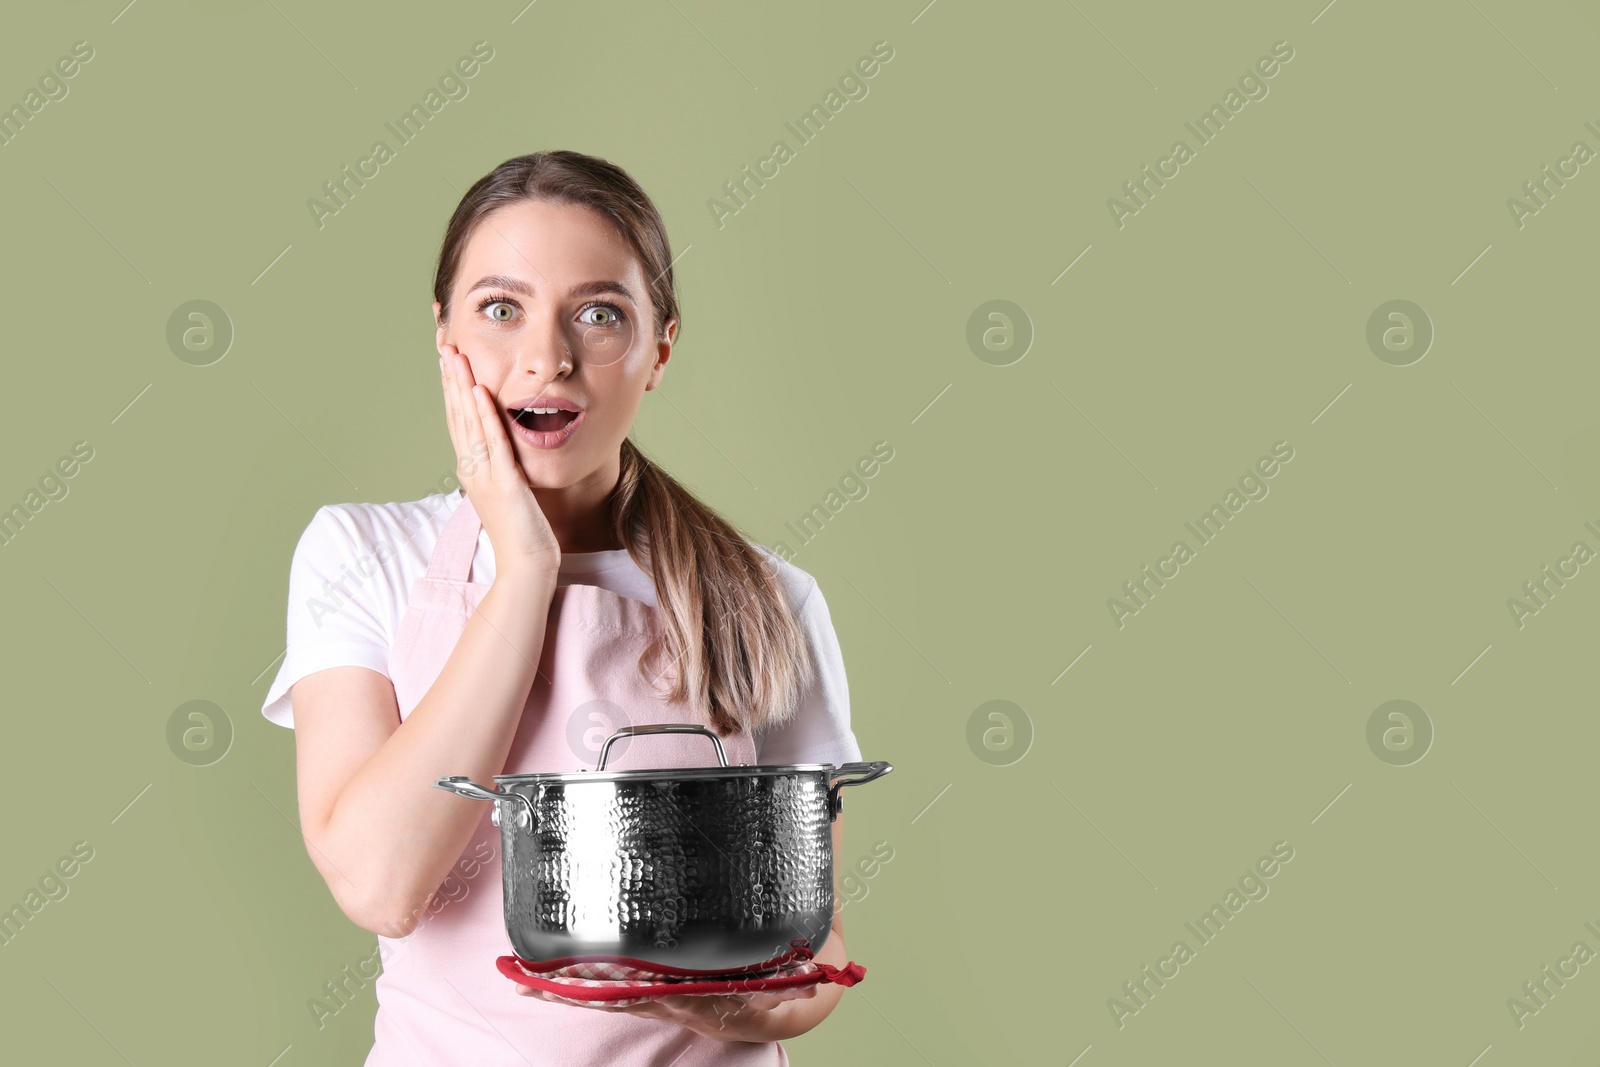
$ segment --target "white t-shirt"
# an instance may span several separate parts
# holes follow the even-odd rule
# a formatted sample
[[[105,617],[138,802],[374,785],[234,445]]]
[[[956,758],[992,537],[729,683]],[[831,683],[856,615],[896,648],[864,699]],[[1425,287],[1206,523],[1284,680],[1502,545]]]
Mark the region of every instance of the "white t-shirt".
[[[460,489],[407,502],[334,504],[320,507],[304,531],[293,554],[289,576],[286,655],[270,687],[262,711],[267,720],[293,729],[291,686],[302,677],[327,668],[348,665],[366,667],[387,677],[388,657],[414,581],[424,575],[443,527],[464,496]],[[846,671],[826,601],[814,578],[761,545],[754,546],[773,561],[811,649],[817,673],[790,722],[753,735],[758,764],[843,763],[862,759],[851,728]],[[653,578],[633,561],[625,549],[562,554],[557,585],[589,584],[656,606]],[[494,579],[493,548],[484,529],[471,565],[470,582],[488,584]]]

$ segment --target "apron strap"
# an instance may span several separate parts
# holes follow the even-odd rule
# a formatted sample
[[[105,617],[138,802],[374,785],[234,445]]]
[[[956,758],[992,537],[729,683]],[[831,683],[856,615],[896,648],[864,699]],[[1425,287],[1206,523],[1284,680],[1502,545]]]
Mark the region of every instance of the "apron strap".
[[[481,522],[470,500],[463,489],[460,502],[444,527],[432,554],[427,572],[429,578],[465,582],[469,580],[472,560],[478,545]]]

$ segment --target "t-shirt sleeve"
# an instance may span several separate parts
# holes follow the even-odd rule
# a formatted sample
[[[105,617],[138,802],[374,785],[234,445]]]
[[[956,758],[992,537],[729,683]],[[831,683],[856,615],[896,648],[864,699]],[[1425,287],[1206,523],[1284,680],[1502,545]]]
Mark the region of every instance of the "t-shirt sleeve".
[[[807,576],[810,589],[797,613],[813,658],[816,673],[789,723],[756,733],[754,739],[758,764],[847,763],[861,760],[861,754],[851,727],[848,685],[844,661],[827,604],[819,585]]]
[[[301,536],[292,557],[289,574],[285,656],[265,698],[262,713],[269,721],[292,729],[294,725],[290,689],[300,678],[324,669],[345,665],[365,667],[387,676],[391,637],[375,602],[380,583],[351,581],[351,566],[361,557],[360,538],[347,505],[321,506]]]

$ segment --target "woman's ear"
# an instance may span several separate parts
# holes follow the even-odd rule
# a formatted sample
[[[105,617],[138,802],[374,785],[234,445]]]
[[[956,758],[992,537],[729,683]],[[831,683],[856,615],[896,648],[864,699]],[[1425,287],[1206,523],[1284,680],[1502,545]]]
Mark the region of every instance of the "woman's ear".
[[[678,322],[677,318],[668,319],[665,329],[665,339],[656,341],[656,359],[644,389],[650,391],[657,387],[664,374],[664,369],[671,355],[671,350],[674,343],[677,330]]]
[[[437,301],[432,304],[432,308],[436,324],[436,346],[440,356],[444,355],[444,346],[448,341],[448,327],[441,318],[442,305]]]

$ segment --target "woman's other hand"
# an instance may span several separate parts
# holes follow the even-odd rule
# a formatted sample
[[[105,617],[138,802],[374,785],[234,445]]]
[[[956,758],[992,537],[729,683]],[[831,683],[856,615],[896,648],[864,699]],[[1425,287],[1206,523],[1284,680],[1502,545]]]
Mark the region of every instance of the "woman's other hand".
[[[704,1036],[726,1041],[766,1039],[756,1036],[762,1021],[760,1015],[786,1001],[808,999],[817,995],[817,984],[773,991],[723,995],[685,995],[658,997],[632,1005],[617,1006],[599,1002],[578,1002],[565,1000],[535,988],[518,983],[515,990],[520,994],[571,1007],[624,1013],[676,1023]]]

